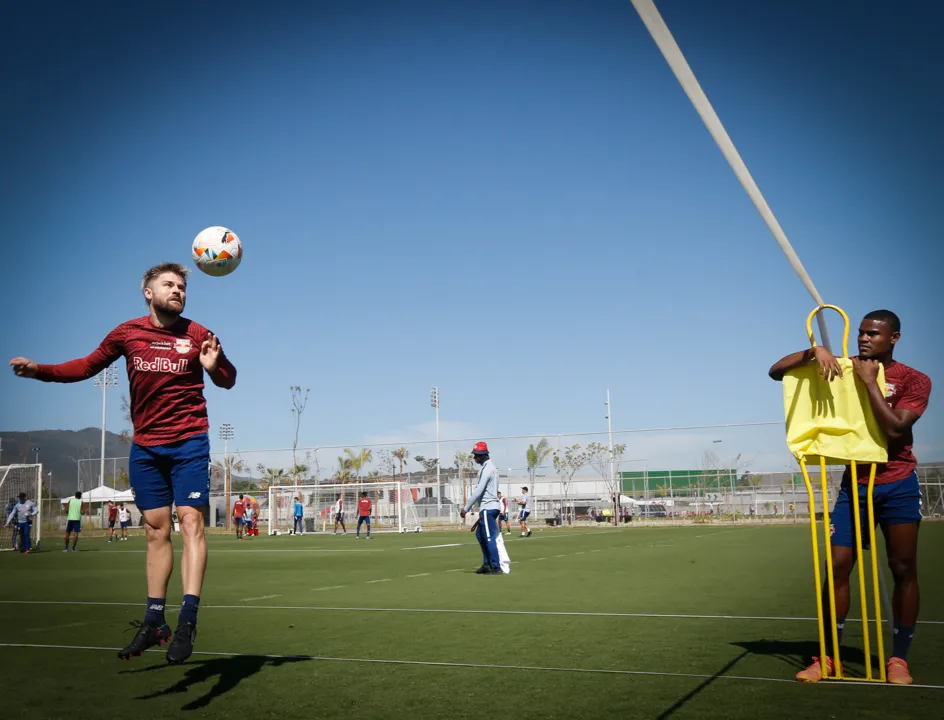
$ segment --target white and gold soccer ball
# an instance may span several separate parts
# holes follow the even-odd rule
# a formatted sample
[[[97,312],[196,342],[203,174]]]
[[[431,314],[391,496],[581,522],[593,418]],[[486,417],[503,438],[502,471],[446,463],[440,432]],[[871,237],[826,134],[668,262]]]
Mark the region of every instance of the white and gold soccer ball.
[[[242,251],[241,242],[238,236],[226,227],[218,226],[213,226],[205,229],[197,235],[193,242],[192,249],[192,257],[198,269],[210,276],[219,277],[229,275],[239,266],[242,258]]]

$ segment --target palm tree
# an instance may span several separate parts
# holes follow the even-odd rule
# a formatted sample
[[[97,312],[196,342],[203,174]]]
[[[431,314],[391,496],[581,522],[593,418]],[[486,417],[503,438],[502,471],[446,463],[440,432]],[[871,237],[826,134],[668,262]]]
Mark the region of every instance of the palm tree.
[[[369,449],[362,449],[356,453],[348,448],[344,449],[350,463],[350,467],[354,469],[358,482],[360,478],[361,469],[366,467],[373,459],[372,451]]]
[[[401,447],[392,451],[392,455],[399,461],[399,469],[401,477],[403,473],[403,468],[404,464],[408,461],[410,454],[406,447]]]
[[[531,444],[526,452],[526,457],[529,476],[531,484],[533,487],[536,470],[544,461],[552,451],[546,438],[543,438],[537,445]]]
[[[340,455],[337,459],[338,461],[338,469],[335,473],[335,480],[339,483],[343,484],[351,481],[353,464],[351,459]]]

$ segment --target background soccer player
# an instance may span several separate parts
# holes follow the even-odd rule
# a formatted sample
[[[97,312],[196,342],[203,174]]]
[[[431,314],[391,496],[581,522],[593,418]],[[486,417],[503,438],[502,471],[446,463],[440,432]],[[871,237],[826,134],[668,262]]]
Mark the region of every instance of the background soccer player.
[[[19,553],[28,554],[32,552],[31,539],[31,526],[32,518],[39,512],[33,500],[28,500],[26,494],[22,492],[19,495],[19,500],[14,505],[8,516],[7,521],[8,526],[15,521],[17,525],[19,540]]]
[[[343,500],[341,494],[336,494],[336,501],[334,507],[334,519],[335,521],[333,534],[337,534],[338,525],[340,524],[344,534],[346,534],[346,528],[344,518]]]
[[[109,535],[108,542],[110,543],[115,540],[115,526],[118,514],[118,507],[113,500],[108,502],[108,518]]]
[[[356,538],[360,539],[360,529],[362,524],[366,523],[366,535],[367,539],[371,539],[371,532],[370,517],[372,509],[372,503],[368,496],[368,492],[362,491],[358,503],[358,520],[356,532]]]
[[[500,504],[500,512],[498,518],[498,528],[500,533],[502,524],[504,522],[506,530],[506,534],[511,534],[507,505],[507,499],[503,496],[501,492],[498,492],[498,496]]]
[[[531,512],[531,500],[528,487],[521,487],[523,495],[516,500],[520,508],[519,519],[521,530],[521,537],[530,537],[531,531],[528,527],[526,522]]]
[[[120,528],[120,540],[125,541],[128,539],[128,527],[130,523],[131,517],[130,509],[126,507],[124,503],[119,506],[117,514]]]
[[[304,528],[303,524],[304,514],[304,508],[300,495],[294,499],[294,509],[293,534],[304,534]]]
[[[236,370],[226,358],[215,335],[202,326],[182,316],[186,300],[188,268],[168,262],[148,269],[142,280],[141,288],[149,310],[148,315],[123,323],[109,333],[99,347],[87,357],[56,365],[41,365],[21,356],[9,361],[16,375],[45,381],[72,382],[92,378],[124,355],[129,379],[131,415],[134,434],[129,463],[130,478],[136,504],[143,514],[147,540],[147,600],[145,616],[130,644],[117,653],[124,660],[172,638],[164,617],[166,591],[175,558],[171,541],[171,505],[177,506],[183,543],[181,570],[184,599],[176,629],[165,656],[169,663],[180,663],[191,655],[196,634],[197,612],[207,559],[203,511],[209,500],[209,425],[203,392],[205,372],[218,387],[231,388],[235,384]]]
[[[877,469],[873,498],[876,518],[885,537],[889,565],[894,578],[893,612],[894,616],[894,647],[887,664],[887,680],[896,684],[911,684],[912,680],[906,661],[918,614],[919,598],[917,567],[917,546],[921,499],[914,456],[912,427],[927,408],[932,383],[926,375],[893,359],[893,351],[900,338],[900,319],[891,311],[879,310],[867,314],[860,324],[858,335],[859,357],[852,359],[857,379],[867,390],[870,406],[888,441],[888,462]],[[850,468],[846,468],[840,492],[831,515],[833,566],[837,618],[830,620],[828,597],[824,590],[825,624],[836,623],[840,640],[850,604],[849,581],[856,559]],[[819,365],[821,376],[829,381],[843,373],[839,365],[828,349],[817,347],[788,355],[772,366],[768,374],[779,382],[787,371],[815,361]],[[869,528],[866,503],[868,479],[866,475],[858,478],[861,524],[871,534],[874,529]],[[816,682],[822,678],[821,658],[815,658],[810,666],[796,675],[799,681]],[[834,674],[831,630],[826,630],[828,657],[824,659],[828,674]],[[884,365],[886,386],[884,397],[877,383],[879,363]],[[869,547],[867,535],[862,544]]]
[[[75,552],[81,529],[81,519],[84,506],[81,500],[81,493],[77,491],[74,496],[68,501],[67,522],[64,552],[69,552],[69,545],[70,535],[74,534],[72,547],[72,551]]]
[[[237,540],[242,540],[245,524],[244,520],[245,516],[246,503],[242,494],[240,494],[234,503],[233,512],[233,516]]]

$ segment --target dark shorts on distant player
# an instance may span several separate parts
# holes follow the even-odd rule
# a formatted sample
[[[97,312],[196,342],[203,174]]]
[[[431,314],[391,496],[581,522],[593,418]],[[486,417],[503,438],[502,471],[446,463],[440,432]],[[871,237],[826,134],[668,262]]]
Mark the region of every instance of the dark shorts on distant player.
[[[120,523],[120,527],[123,529],[125,529],[129,526],[130,522],[128,521],[121,521]]]
[[[502,513],[504,514],[499,514],[498,518],[498,522],[507,522],[508,520],[508,514],[506,513]]]
[[[877,524],[883,528],[889,525],[919,523],[921,519],[921,497],[917,474],[913,472],[907,477],[898,481],[874,486],[873,494],[874,517]],[[830,516],[832,546],[855,548],[855,524],[853,500],[849,481],[842,484],[837,500]],[[868,520],[867,495],[867,484],[858,483],[860,519],[864,549],[869,547],[871,535]]]
[[[67,520],[66,534],[75,533],[81,533],[81,520]]]
[[[129,463],[130,479],[137,507],[141,510],[149,510],[173,505],[199,507],[209,505],[209,466],[210,460],[208,435],[204,433],[185,440],[158,446],[142,446],[132,443]]]
[[[108,527],[112,529],[115,527],[116,520],[114,520],[110,519],[109,521],[108,519]]]
[[[521,522],[525,522],[530,515],[530,511],[522,511],[519,516],[519,521]]]
[[[343,522],[344,518],[343,516],[343,512],[341,513],[337,513],[335,516],[335,522]]]

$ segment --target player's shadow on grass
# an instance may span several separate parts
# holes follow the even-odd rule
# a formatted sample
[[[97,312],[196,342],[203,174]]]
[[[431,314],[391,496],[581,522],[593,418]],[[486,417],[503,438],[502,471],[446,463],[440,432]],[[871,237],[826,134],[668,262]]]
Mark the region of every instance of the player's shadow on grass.
[[[216,684],[212,686],[206,694],[183,705],[180,710],[196,710],[207,707],[214,699],[223,695],[237,686],[239,682],[257,673],[265,667],[278,667],[285,664],[312,660],[306,657],[271,657],[260,655],[239,655],[201,660],[190,661],[181,666],[186,669],[184,676],[168,688],[137,698],[142,701],[169,695],[188,692],[191,687],[217,678]],[[172,669],[172,665],[163,663],[125,672],[132,673],[153,672]]]
[[[786,641],[761,639],[757,640],[736,642],[731,644],[744,650],[749,654],[772,656],[782,661],[797,671],[803,669],[811,662],[813,657],[820,655],[820,647],[818,641]],[[860,648],[841,646],[841,661],[844,669],[864,673],[866,658],[864,651]],[[872,659],[873,673],[879,667],[878,658],[873,654]]]

